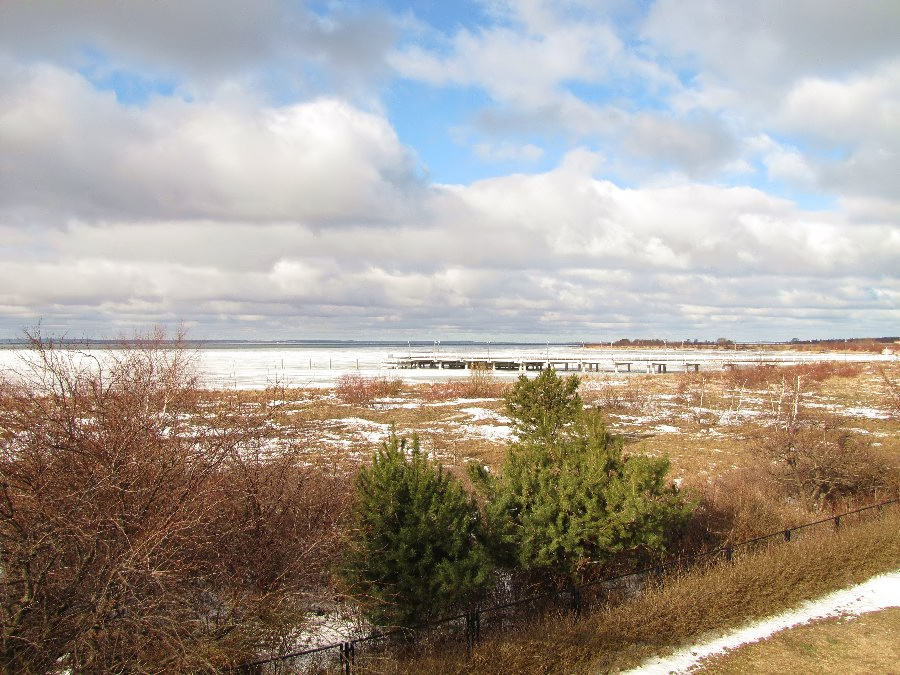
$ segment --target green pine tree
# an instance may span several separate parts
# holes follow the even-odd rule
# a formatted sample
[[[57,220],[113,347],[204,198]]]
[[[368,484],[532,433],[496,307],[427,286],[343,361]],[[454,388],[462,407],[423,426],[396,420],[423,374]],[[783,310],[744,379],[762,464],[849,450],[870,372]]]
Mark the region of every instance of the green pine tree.
[[[667,459],[623,454],[623,438],[608,434],[599,411],[583,411],[575,377],[564,380],[549,369],[533,381],[520,380],[507,397],[507,409],[519,434],[496,477],[477,467],[469,473],[485,495],[485,509],[491,532],[495,558],[503,567],[538,572],[555,580],[578,581],[588,569],[626,552],[662,552],[674,531],[686,522],[691,510],[673,486],[666,486]]]
[[[433,463],[421,452],[417,436],[409,443],[392,432],[390,438],[378,449],[370,467],[361,468],[356,478],[351,531],[342,575],[370,620],[380,626],[412,626],[425,622],[469,601],[489,582],[491,567],[484,545],[484,535],[477,505],[455,478]]]
[[[548,368],[535,378],[531,379],[524,375],[520,376],[515,385],[506,395],[505,402],[508,413],[513,422],[515,432],[521,438],[532,438],[552,441],[573,425],[583,407],[581,399],[577,392],[580,382],[576,375],[565,378],[559,377],[553,368]]]

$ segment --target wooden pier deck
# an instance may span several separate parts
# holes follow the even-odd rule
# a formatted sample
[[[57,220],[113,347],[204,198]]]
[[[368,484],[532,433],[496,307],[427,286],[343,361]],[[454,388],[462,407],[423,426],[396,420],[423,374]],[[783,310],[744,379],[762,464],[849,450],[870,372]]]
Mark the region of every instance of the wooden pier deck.
[[[618,355],[614,356],[564,355],[559,356],[511,355],[489,356],[485,355],[421,354],[420,355],[394,356],[383,364],[386,369],[413,369],[480,370],[518,372],[541,371],[551,368],[559,372],[641,372],[661,374],[671,372],[699,372],[701,368],[720,370],[734,364],[718,360],[698,361],[695,356],[690,362],[682,356],[662,357],[655,355],[651,357],[637,356],[625,359]]]

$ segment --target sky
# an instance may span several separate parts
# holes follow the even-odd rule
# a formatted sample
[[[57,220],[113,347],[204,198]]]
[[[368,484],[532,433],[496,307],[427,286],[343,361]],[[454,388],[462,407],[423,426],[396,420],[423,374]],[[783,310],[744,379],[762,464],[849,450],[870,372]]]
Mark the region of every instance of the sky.
[[[112,337],[182,324],[190,337],[242,339],[428,339],[606,341],[624,338],[775,340],[900,335],[900,2],[894,0],[373,0],[0,0],[0,338],[17,338],[29,327],[68,337]]]

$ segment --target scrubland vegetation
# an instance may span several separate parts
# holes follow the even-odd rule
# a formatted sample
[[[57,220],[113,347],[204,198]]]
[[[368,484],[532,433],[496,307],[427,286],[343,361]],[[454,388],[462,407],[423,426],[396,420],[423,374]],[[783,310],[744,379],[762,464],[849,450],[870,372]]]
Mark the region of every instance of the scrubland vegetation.
[[[263,392],[202,390],[195,377],[189,349],[163,348],[160,335],[97,358],[58,348],[37,336],[17,374],[0,383],[0,659],[4,670],[58,672],[217,670],[307,646],[322,616],[373,626],[408,626],[468,607],[540,589],[558,590],[678,555],[731,544],[849,508],[898,496],[899,364],[816,363],[803,366],[660,375],[598,375],[565,379],[548,370],[535,380],[502,381],[486,370],[446,383],[410,386],[398,379],[346,376],[332,392],[275,385]],[[577,616],[551,608],[510,629],[488,633],[471,651],[436,641],[402,642],[358,661],[359,670],[373,672],[574,672],[618,669],[710,630],[728,627],[897,565],[900,555],[898,511],[886,509],[883,515],[833,534],[804,536],[794,547],[768,547],[735,558],[734,562],[650,580],[647,593],[592,597]]]

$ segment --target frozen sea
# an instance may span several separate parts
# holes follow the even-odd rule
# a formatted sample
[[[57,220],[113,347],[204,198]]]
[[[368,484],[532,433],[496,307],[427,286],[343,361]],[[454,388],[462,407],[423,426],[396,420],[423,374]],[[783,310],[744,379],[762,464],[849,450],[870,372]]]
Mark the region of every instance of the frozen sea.
[[[442,343],[435,341],[425,344],[420,342],[368,343],[341,342],[303,343],[235,343],[202,344],[191,348],[203,383],[210,388],[260,389],[275,383],[296,387],[329,387],[334,385],[343,374],[356,373],[368,377],[397,377],[410,382],[443,382],[450,379],[469,376],[466,370],[436,369],[396,369],[388,366],[397,357],[430,357],[475,356],[493,357],[529,355],[539,358],[570,356],[579,352],[593,353],[592,349],[569,345]],[[0,348],[0,372],[10,375],[21,369],[22,359],[29,350],[19,347]],[[69,349],[74,353],[99,356],[105,349],[93,347],[89,349]],[[497,371],[498,376],[514,379],[519,373]]]
[[[435,369],[394,369],[387,366],[391,360],[400,357],[480,357],[484,358],[525,357],[532,359],[598,359],[608,362],[608,370],[612,372],[614,361],[634,361],[636,372],[641,361],[668,361],[671,371],[679,371],[679,363],[700,363],[701,370],[720,369],[723,363],[737,359],[743,362],[776,362],[791,363],[816,360],[883,360],[894,358],[868,354],[833,354],[805,353],[774,349],[762,350],[672,349],[619,349],[587,347],[578,344],[490,343],[443,343],[435,341],[428,343],[415,342],[401,343],[324,342],[318,343],[202,343],[191,348],[204,385],[213,388],[260,389],[275,383],[295,387],[331,387],[343,375],[354,372],[367,377],[396,377],[408,382],[441,382],[468,376],[467,370]],[[11,376],[21,369],[23,357],[29,350],[13,346],[6,346],[0,350],[0,373]],[[89,349],[70,349],[74,353],[90,358],[103,352],[105,348],[93,346]],[[497,378],[514,379],[520,374],[514,371],[494,371]]]

